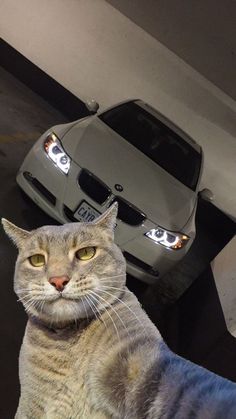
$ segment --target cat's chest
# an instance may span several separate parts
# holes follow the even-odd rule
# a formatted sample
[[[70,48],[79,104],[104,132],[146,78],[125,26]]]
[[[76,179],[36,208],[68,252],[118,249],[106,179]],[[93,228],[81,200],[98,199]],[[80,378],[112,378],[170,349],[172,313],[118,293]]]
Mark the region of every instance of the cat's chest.
[[[31,407],[33,411],[41,411],[50,408],[52,411],[51,416],[55,418],[53,409],[56,409],[58,417],[64,417],[64,412],[74,410],[84,412],[88,409],[88,402],[89,396],[86,384],[87,358],[81,340],[80,334],[69,336],[64,335],[47,336],[40,331],[32,330],[27,330],[22,347],[20,357],[20,377],[22,392],[28,400],[32,400]],[[63,416],[58,416],[61,409]],[[78,403],[78,393],[79,395],[79,406]]]
[[[65,381],[74,375],[82,377],[86,361],[85,353],[81,339],[81,333],[73,334],[65,332],[66,333],[56,333],[46,334],[41,331],[31,329],[29,332],[27,329],[21,350],[20,361],[23,365],[26,363],[28,372],[35,375],[38,379],[42,379],[44,383]]]

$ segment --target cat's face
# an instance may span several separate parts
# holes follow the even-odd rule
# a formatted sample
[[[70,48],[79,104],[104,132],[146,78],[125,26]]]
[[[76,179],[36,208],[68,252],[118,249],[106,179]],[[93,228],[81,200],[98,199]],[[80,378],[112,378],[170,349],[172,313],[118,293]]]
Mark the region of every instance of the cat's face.
[[[5,230],[18,247],[19,253],[16,264],[14,283],[15,291],[28,313],[37,317],[44,321],[53,325],[63,325],[93,315],[108,306],[120,293],[119,289],[123,288],[125,281],[125,260],[120,250],[113,241],[113,232],[115,225],[117,210],[116,203],[96,221],[92,223],[72,223],[59,226],[45,226],[29,232],[18,228],[6,220],[2,221]]]

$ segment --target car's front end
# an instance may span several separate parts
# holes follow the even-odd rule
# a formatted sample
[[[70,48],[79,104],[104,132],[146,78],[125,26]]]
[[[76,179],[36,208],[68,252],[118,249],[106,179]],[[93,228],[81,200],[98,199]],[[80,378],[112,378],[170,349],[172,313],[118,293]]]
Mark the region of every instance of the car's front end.
[[[43,210],[61,223],[77,221],[91,221],[105,210],[116,199],[119,204],[119,209],[117,225],[115,232],[116,243],[120,246],[127,260],[127,272],[145,282],[153,283],[175,265],[187,252],[195,236],[195,217],[197,197],[197,192],[181,186],[179,181],[173,178],[164,170],[152,162],[130,144],[126,143],[120,136],[105,125],[103,121],[96,116],[92,116],[75,123],[53,127],[41,136],[25,158],[17,176],[17,182],[27,195],[31,197]]]

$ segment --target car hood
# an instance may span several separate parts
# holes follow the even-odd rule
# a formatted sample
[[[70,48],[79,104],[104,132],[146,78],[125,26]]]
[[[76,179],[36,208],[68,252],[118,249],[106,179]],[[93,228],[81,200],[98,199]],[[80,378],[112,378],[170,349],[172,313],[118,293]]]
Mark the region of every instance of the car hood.
[[[81,168],[85,168],[91,172],[109,186],[113,194],[119,195],[145,213],[149,220],[165,228],[175,231],[181,230],[188,220],[194,208],[196,201],[196,193],[183,185],[155,163],[117,134],[96,116],[78,123],[69,130],[62,140],[65,150],[70,156]],[[121,184],[124,190],[120,193],[116,191],[115,184]]]

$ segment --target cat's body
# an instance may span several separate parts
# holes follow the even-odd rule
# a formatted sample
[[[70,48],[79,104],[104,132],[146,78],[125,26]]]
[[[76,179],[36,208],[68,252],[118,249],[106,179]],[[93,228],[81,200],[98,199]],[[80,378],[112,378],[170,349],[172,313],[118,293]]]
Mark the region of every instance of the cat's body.
[[[29,313],[29,318],[20,355],[20,372],[21,394],[16,419],[188,419],[236,419],[236,384],[219,377],[173,354],[164,343],[158,331],[142,309],[137,299],[125,286],[125,263],[120,250],[114,245],[112,229],[114,228],[116,208],[113,207],[95,223],[90,225],[78,224],[56,227],[45,227],[30,233],[21,230],[4,220],[4,228],[17,244],[20,251],[16,266],[15,289]],[[45,256],[39,258],[40,253]]]
[[[144,378],[144,372],[154,363],[158,353],[159,336],[157,331],[149,319],[145,323],[146,317],[133,295],[123,295],[123,299],[146,326],[146,332],[150,331],[153,336],[151,343],[144,333],[140,333],[140,324],[134,320],[132,313],[124,306],[117,311],[122,317],[122,311],[129,320],[126,324],[130,337],[121,322],[116,326],[119,334],[119,338],[106,310],[99,319],[95,319],[89,323],[85,320],[80,324],[63,329],[49,329],[34,320],[29,319],[20,356],[20,377],[22,394],[17,418],[23,419],[26,412],[29,418],[41,418],[46,417],[51,419],[112,418],[125,418],[125,410],[132,404],[132,400],[126,397],[128,391]],[[141,342],[147,358],[144,363],[144,353],[139,354],[139,346]],[[109,315],[114,316],[111,309]],[[131,418],[140,416],[126,416]]]

